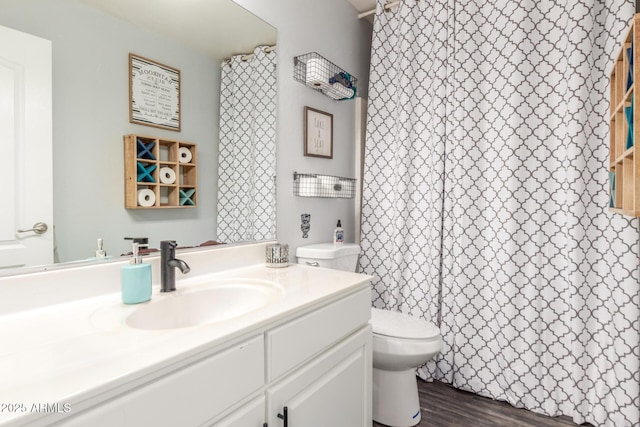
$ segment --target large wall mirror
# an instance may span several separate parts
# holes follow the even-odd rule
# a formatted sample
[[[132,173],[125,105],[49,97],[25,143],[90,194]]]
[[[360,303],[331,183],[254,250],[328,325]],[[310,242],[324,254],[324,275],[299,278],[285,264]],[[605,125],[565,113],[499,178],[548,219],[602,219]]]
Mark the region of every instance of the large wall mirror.
[[[227,243],[275,238],[275,61],[269,62],[264,58],[276,55],[276,29],[230,0],[162,1],[150,0],[4,0],[0,4],[0,25],[49,40],[52,48],[53,100],[53,204],[54,262],[66,263],[94,258],[98,239],[102,239],[107,256],[119,256],[131,250],[126,237],[148,237],[150,248],[158,248],[160,240],[175,239],[179,246],[196,247],[207,241]],[[123,135],[136,134],[196,143],[198,147],[198,207],[191,209],[129,210],[124,208]],[[129,52],[180,70],[181,132],[129,123]],[[273,110],[272,127],[255,132],[255,126],[241,123],[242,117],[230,117],[226,111],[251,103],[257,92],[270,98],[260,100],[257,115],[264,118],[265,108]],[[260,134],[259,146],[270,140],[270,150],[256,154],[256,150],[242,146],[244,137],[233,133],[237,128],[240,134]],[[251,82],[257,68],[271,68],[274,75]],[[246,222],[256,212],[248,212],[246,206],[260,206],[259,221]],[[239,69],[254,60],[267,61],[255,67]],[[268,186],[266,190],[250,181],[256,177]],[[254,94],[251,87],[261,85]],[[239,207],[235,198],[246,204]],[[240,168],[250,170],[244,176]],[[233,193],[248,190],[241,196]],[[11,270],[2,268],[0,275]]]

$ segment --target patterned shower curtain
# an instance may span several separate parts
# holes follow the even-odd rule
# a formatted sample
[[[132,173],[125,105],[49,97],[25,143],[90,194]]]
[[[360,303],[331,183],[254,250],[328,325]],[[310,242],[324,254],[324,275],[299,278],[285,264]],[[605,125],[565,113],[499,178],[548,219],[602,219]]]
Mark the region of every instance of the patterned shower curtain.
[[[587,421],[600,426],[636,426],[640,425],[639,220],[608,213],[608,79],[613,56],[635,9],[629,0],[403,0],[398,7],[385,13],[379,0],[375,21],[371,61],[363,203],[361,271],[375,276],[373,306],[401,311],[433,321],[440,327],[445,346],[439,356],[417,371],[422,378],[441,380],[460,388],[548,415],[569,415],[578,423]]]
[[[276,141],[276,51],[267,52],[263,45],[255,49],[252,56],[243,60],[244,55],[237,55],[221,63],[220,130],[218,196],[218,213],[217,240],[223,242],[275,239],[275,177]]]

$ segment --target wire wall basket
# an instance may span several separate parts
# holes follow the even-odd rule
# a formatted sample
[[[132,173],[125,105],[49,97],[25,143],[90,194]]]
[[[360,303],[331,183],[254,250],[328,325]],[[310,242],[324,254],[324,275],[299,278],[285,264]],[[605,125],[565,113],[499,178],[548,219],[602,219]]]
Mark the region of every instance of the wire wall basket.
[[[351,99],[355,97],[357,89],[357,79],[349,73],[315,52],[294,57],[294,76],[295,80],[313,89],[318,91],[335,100],[342,100]]]
[[[355,198],[355,187],[356,179],[327,175],[299,173],[294,172],[293,179],[293,191],[294,195],[302,197],[333,198]]]

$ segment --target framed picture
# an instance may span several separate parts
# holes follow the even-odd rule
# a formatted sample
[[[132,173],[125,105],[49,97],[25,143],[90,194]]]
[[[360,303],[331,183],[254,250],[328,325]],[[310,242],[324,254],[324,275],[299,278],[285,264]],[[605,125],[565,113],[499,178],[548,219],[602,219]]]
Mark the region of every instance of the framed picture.
[[[180,71],[176,69],[137,55],[129,53],[129,62],[130,122],[138,124],[161,128],[176,131],[180,131],[181,122],[180,117]]]
[[[304,155],[308,156],[332,159],[333,155],[333,115],[310,107],[304,106]]]

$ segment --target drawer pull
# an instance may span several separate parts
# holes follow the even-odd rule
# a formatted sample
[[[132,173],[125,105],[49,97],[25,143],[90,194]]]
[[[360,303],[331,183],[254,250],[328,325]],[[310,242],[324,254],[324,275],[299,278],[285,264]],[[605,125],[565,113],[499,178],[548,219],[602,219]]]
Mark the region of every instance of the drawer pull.
[[[310,262],[306,261],[306,265],[317,267],[319,267],[319,263],[317,262]]]
[[[283,427],[288,427],[288,408],[285,406],[283,409],[283,414],[278,413],[277,416],[278,418],[283,419]]]

